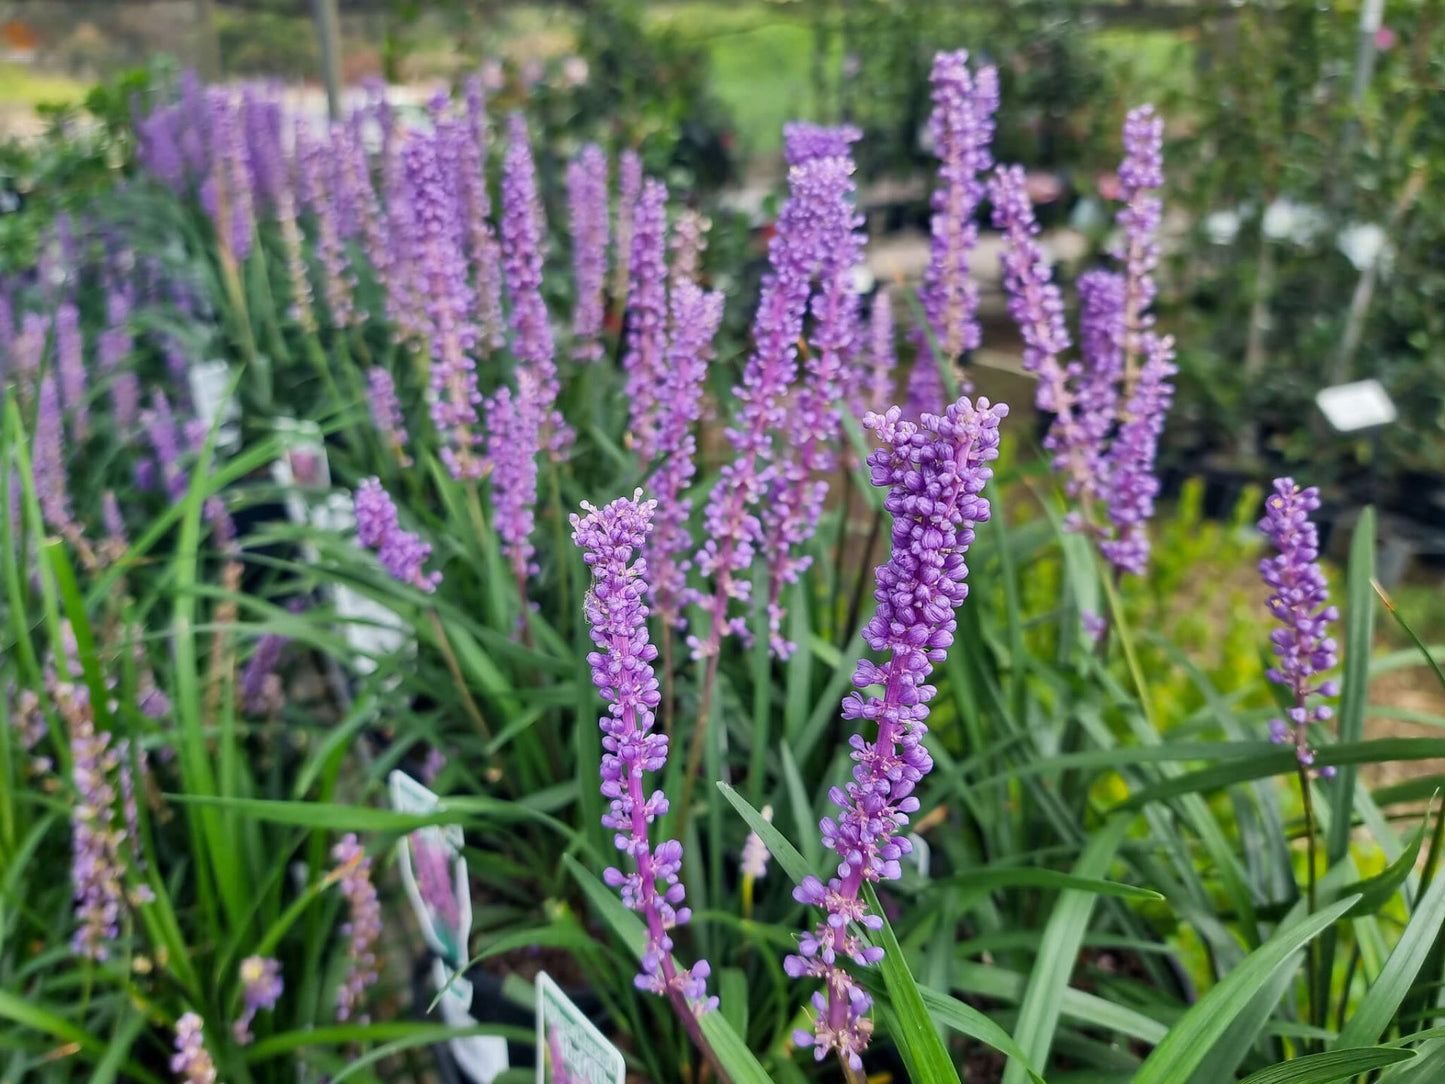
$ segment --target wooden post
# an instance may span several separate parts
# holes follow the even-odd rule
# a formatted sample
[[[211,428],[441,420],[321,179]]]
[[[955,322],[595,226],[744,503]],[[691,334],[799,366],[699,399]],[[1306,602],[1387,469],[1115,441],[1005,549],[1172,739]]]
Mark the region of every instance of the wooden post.
[[[341,79],[341,51],[337,0],[313,0],[323,81],[327,95],[328,111],[331,121],[340,119],[341,107],[340,83]]]

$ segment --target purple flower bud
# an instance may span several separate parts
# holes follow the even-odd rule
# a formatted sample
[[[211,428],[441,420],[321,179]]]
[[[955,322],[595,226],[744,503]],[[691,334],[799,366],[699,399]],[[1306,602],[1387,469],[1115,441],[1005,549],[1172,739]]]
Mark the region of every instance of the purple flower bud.
[[[897,363],[897,351],[891,293],[884,287],[876,293],[872,305],[869,328],[869,362],[866,379],[863,384],[860,416],[867,411],[881,413],[892,403],[894,396],[894,373]]]
[[[95,730],[87,690],[62,682],[55,687],[54,698],[69,731],[75,804],[72,811],[72,882],[78,928],[71,944],[76,953],[96,961],[105,961],[118,934],[124,898],[119,844],[125,833],[115,822],[116,791],[112,781],[119,763],[109,732]]]
[[[505,345],[505,324],[502,305],[502,274],[499,242],[490,220],[491,206],[486,180],[486,155],[487,119],[483,86],[479,78],[472,76],[467,79],[465,86],[466,120],[466,137],[461,143],[458,163],[460,184],[466,224],[467,252],[472,269],[477,301],[477,316],[481,341],[488,350],[496,351]]]
[[[186,1012],[176,1023],[176,1053],[171,1057],[170,1068],[179,1084],[217,1084],[217,1073],[210,1054],[205,1050],[202,1018],[193,1012]]]
[[[707,237],[712,222],[695,209],[684,209],[677,219],[669,245],[671,257],[670,283],[674,288],[679,281],[687,280],[701,285],[700,279],[702,258],[707,246]]]
[[[486,413],[488,432],[487,461],[491,467],[491,487],[496,527],[520,589],[536,568],[532,562],[534,550],[530,539],[534,526],[538,471],[537,456],[540,452],[541,426],[537,403],[539,397],[529,371],[519,370],[517,376],[519,390],[516,395],[504,385],[487,402]]]
[[[359,322],[360,315],[354,306],[355,278],[347,257],[342,225],[342,202],[348,186],[338,183],[345,163],[338,160],[338,151],[344,142],[343,128],[336,127],[327,143],[311,139],[303,121],[297,123],[295,152],[300,170],[304,204],[313,212],[315,227],[314,241],[323,276],[323,292],[333,327],[349,327]]]
[[[243,1014],[233,1023],[233,1031],[238,1045],[249,1045],[253,1038],[250,1029],[250,1025],[258,1011],[274,1009],[284,989],[284,983],[281,977],[281,965],[278,959],[252,955],[241,962],[240,970],[243,998]]]

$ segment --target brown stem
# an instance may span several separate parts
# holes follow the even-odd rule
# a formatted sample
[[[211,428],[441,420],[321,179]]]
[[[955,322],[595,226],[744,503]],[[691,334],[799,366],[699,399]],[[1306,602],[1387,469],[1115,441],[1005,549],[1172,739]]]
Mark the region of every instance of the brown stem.
[[[445,661],[460,693],[465,707],[483,738],[490,742],[492,735],[483,717],[469,692],[444,627],[435,611],[429,610],[428,615]]]
[[[703,745],[708,725],[718,670],[720,654],[720,648],[709,655],[702,688],[699,710],[685,768],[678,818],[676,838],[685,839],[685,830],[691,807],[696,778],[700,770]]]

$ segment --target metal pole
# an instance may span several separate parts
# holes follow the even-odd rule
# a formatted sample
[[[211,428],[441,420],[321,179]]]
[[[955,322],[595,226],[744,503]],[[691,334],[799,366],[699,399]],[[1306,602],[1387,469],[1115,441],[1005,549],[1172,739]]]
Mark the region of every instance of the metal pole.
[[[329,116],[332,121],[339,120],[341,108],[340,82],[341,74],[341,56],[337,0],[313,0],[314,14],[317,31],[322,74],[326,92]]]

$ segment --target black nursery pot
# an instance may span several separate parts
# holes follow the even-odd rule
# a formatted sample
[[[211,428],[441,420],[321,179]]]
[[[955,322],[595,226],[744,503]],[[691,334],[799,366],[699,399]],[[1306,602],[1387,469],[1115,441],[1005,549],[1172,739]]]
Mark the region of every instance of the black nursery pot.
[[[535,1008],[514,1002],[503,993],[503,978],[474,965],[464,974],[473,991],[470,1014],[480,1024],[505,1025],[531,1031],[535,1029]],[[425,1011],[433,997],[431,985],[432,959],[423,955],[413,969],[413,1004],[415,1018],[431,1020]],[[563,992],[581,1012],[604,1032],[608,1032],[601,1002],[590,990],[583,988],[564,988]],[[432,1047],[442,1084],[479,1084],[457,1065],[446,1044],[437,1044]],[[534,1043],[508,1040],[508,1060],[511,1068],[535,1069],[537,1053]]]

